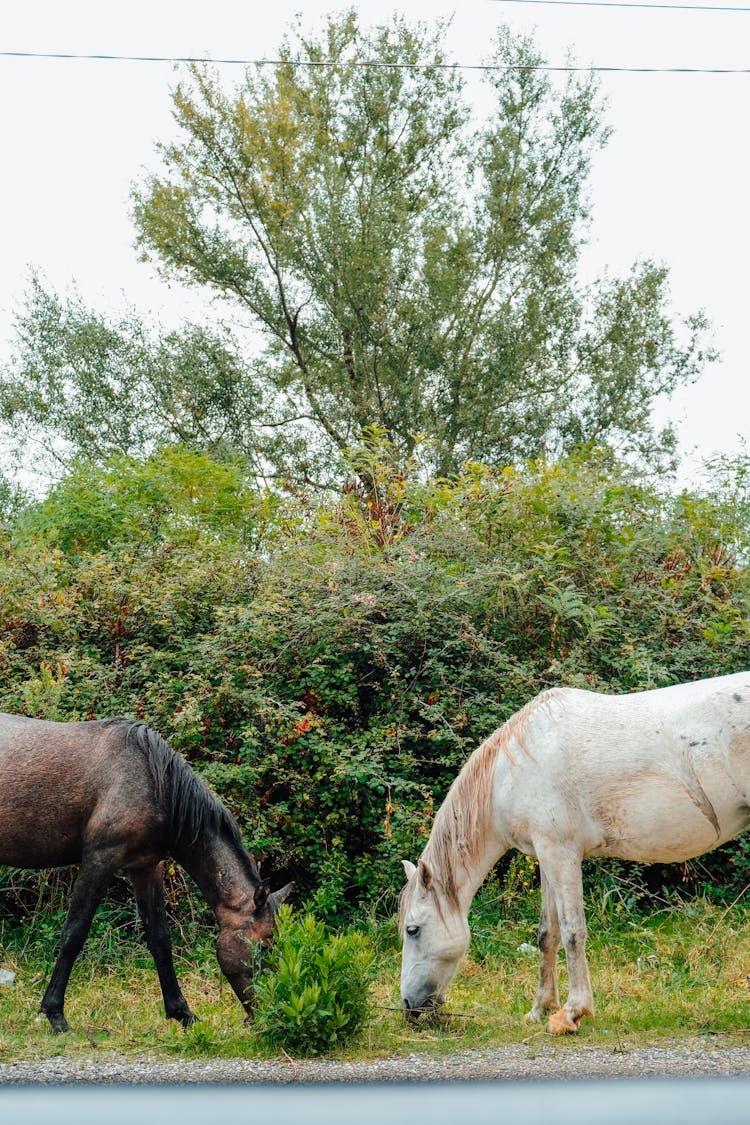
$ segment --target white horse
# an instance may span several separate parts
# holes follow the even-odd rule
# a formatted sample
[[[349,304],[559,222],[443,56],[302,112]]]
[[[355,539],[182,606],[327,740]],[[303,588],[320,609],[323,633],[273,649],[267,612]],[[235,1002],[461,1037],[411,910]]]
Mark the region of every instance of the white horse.
[[[649,863],[683,861],[721,845],[750,824],[750,671],[656,690],[616,696],[562,687],[542,692],[474,751],[449,789],[417,866],[404,860],[407,881],[401,897],[400,926],[403,939],[401,997],[408,1018],[440,1002],[469,944],[468,911],[474,896],[492,865],[511,847],[539,859],[542,899],[539,928],[540,978],[530,1018],[540,1020],[549,1011],[548,1031],[557,1034],[576,1031],[583,1015],[593,1015],[594,1005],[585,950],[586,934],[580,862],[587,856],[606,856]],[[565,1005],[560,1007],[557,980],[557,953],[561,943],[565,949],[570,987]]]

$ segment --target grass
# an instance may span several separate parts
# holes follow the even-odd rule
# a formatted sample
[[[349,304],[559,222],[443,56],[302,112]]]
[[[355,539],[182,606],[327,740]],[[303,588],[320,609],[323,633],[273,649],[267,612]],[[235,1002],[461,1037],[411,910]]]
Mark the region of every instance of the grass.
[[[551,1040],[540,1026],[524,1021],[536,986],[537,958],[525,948],[535,942],[532,916],[510,920],[493,916],[485,903],[475,921],[474,955],[465,961],[448,995],[448,1015],[423,1026],[407,1026],[398,1010],[399,951],[393,924],[370,931],[377,951],[379,969],[373,995],[373,1016],[354,1046],[335,1057],[353,1060],[416,1052],[439,1054],[518,1043],[547,1045],[562,1051],[582,1043],[615,1049],[706,1034],[719,1035],[728,1042],[750,1042],[750,909],[740,904],[725,909],[702,899],[647,915],[594,906],[589,921],[589,957],[597,1009],[596,1020],[585,1020],[576,1038]],[[68,992],[66,1012],[73,1031],[55,1037],[37,1010],[52,960],[33,944],[6,952],[1,964],[17,973],[15,985],[0,987],[0,1062],[28,1061],[59,1056],[103,1059],[268,1057],[252,1028],[244,1025],[242,1010],[219,972],[205,933],[193,957],[177,958],[177,971],[186,995],[202,1021],[186,1031],[164,1020],[156,974],[136,941],[115,940],[102,929],[75,969]],[[561,961],[561,985],[564,996],[565,971]]]

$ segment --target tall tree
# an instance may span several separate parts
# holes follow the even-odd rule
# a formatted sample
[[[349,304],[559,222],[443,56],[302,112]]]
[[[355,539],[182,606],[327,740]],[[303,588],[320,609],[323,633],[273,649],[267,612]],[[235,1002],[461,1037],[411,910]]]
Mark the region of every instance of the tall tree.
[[[329,21],[323,36],[284,42],[277,66],[249,68],[240,89],[228,94],[206,68],[195,67],[173,96],[181,140],[161,147],[164,169],[136,189],[134,211],[140,247],[169,275],[217,291],[264,332],[266,348],[257,372],[265,385],[266,421],[287,424],[312,461],[352,447],[369,423],[382,427],[403,458],[409,455],[419,434],[429,438],[433,470],[450,474],[465,460],[500,462],[592,441],[652,453],[669,445],[668,436],[655,434],[648,414],[655,397],[696,376],[702,362],[700,317],[689,319],[686,340],[679,344],[668,310],[667,272],[651,263],[636,265],[627,277],[602,281],[586,291],[575,276],[588,212],[586,183],[593,154],[607,139],[592,79],[571,78],[560,92],[552,85],[531,42],[500,34],[487,73],[494,104],[484,123],[474,121],[459,70],[446,66],[443,26],[411,26],[400,20],[366,33],[353,12]]]

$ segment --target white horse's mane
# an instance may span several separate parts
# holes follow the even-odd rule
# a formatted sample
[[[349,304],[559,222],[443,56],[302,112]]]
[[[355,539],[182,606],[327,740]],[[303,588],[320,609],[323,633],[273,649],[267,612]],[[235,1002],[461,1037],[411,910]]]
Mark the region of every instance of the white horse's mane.
[[[457,885],[460,868],[474,867],[491,830],[493,776],[498,754],[503,753],[513,765],[517,764],[512,752],[516,747],[525,753],[524,732],[532,715],[558,695],[559,689],[552,688],[539,694],[511,717],[473,752],[454,781],[436,815],[430,836],[422,854],[422,859],[430,864],[444,894],[453,905],[457,905]]]

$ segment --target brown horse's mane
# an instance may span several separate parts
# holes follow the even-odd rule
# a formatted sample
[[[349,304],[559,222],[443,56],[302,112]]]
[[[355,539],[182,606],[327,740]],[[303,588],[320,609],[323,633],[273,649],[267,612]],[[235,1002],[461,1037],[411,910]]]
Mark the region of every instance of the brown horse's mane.
[[[193,847],[207,833],[211,836],[219,835],[230,842],[247,873],[256,884],[261,883],[257,866],[243,844],[240,829],[235,819],[202,779],[159,733],[145,723],[117,718],[108,722],[125,725],[125,746],[135,749],[145,757],[153,781],[155,797],[166,813],[172,847]]]
[[[522,753],[527,753],[524,743],[524,733],[529,720],[539,707],[551,701],[557,693],[556,689],[550,689],[537,696],[511,717],[473,752],[454,781],[436,815],[431,833],[421,857],[431,866],[444,895],[451,905],[457,906],[457,882],[460,869],[473,866],[478,860],[490,829],[492,810],[492,788],[494,768],[499,754],[503,753],[512,765],[517,764],[512,751],[517,748]]]

